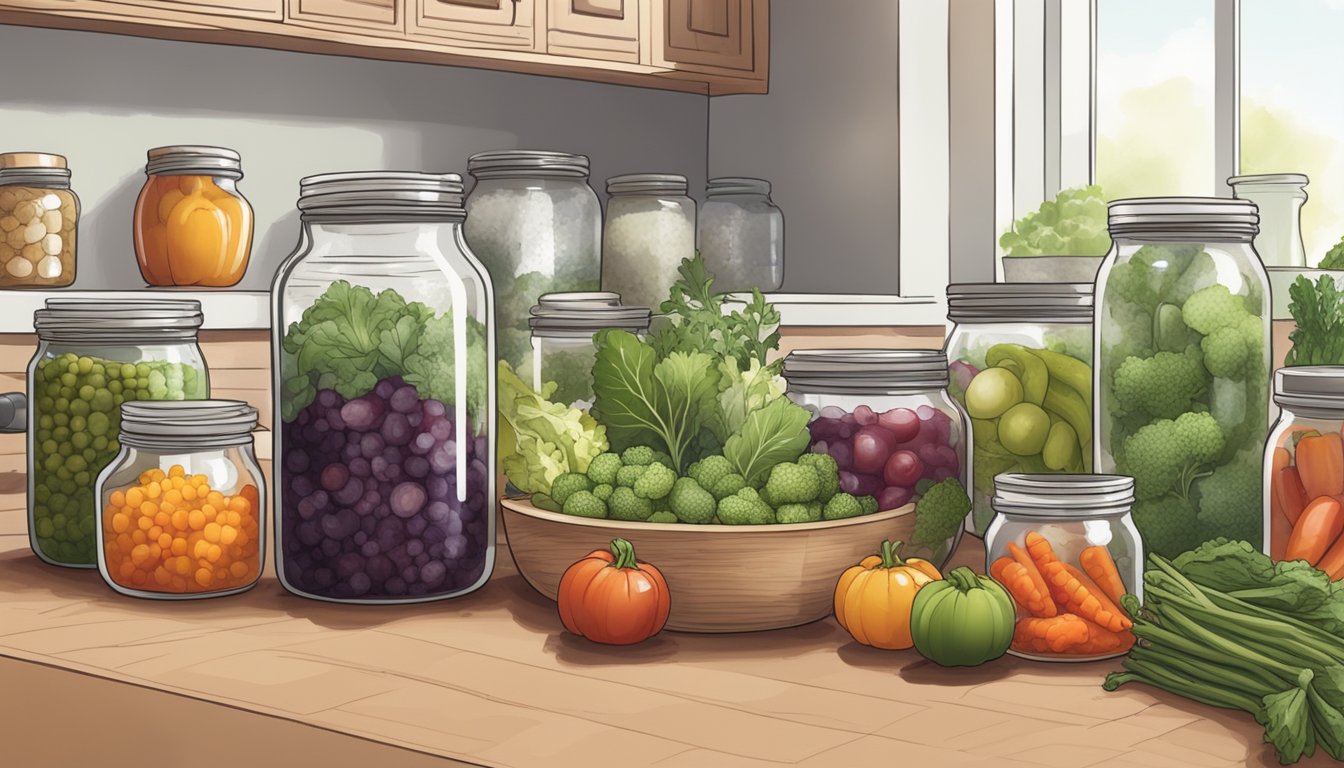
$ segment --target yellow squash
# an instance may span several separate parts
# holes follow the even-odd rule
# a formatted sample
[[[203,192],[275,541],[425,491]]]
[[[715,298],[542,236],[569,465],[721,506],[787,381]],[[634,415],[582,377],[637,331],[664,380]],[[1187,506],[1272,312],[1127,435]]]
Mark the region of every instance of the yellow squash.
[[[901,559],[898,552],[902,542],[884,541],[880,554],[868,557],[842,574],[835,589],[834,608],[837,621],[858,643],[884,649],[899,650],[913,647],[910,622],[913,603],[917,593],[925,584],[943,578],[937,568],[929,561],[917,558]]]

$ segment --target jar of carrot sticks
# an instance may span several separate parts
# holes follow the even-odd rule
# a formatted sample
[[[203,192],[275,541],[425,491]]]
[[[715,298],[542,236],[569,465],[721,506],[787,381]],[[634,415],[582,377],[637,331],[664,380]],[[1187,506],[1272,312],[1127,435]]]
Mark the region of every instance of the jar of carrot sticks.
[[[1141,599],[1142,544],[1130,514],[1133,497],[1133,479],[1125,476],[1080,474],[1001,474],[995,477],[992,507],[996,513],[986,533],[987,571],[1012,594],[1017,615],[1010,653],[1024,658],[1049,661],[1079,661],[1103,659],[1125,654],[1133,644],[1132,622],[1123,604],[1127,594]]]
[[[1344,366],[1309,366],[1283,368],[1276,372],[1273,398],[1281,412],[1267,441],[1265,463],[1268,491],[1265,505],[1264,550],[1274,560],[1303,560],[1327,574],[1333,580],[1344,579],[1344,490],[1344,442],[1341,438],[1341,428],[1344,424]]]

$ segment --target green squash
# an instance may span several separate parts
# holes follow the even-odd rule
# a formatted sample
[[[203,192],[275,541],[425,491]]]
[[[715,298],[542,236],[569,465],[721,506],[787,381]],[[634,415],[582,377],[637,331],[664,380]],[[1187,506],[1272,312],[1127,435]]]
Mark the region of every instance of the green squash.
[[[1000,657],[1007,651],[1012,640],[1015,623],[1015,610],[1012,598],[1004,588],[990,577],[977,575],[967,567],[959,567],[948,573],[944,580],[931,582],[920,589],[912,606],[911,629],[914,646],[921,655],[942,666],[976,666]]]

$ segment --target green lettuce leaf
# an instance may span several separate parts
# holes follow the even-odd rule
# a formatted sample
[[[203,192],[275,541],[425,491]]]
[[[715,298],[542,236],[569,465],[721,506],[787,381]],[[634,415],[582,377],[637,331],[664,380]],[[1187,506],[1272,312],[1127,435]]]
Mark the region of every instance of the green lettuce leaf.
[[[713,427],[722,442],[740,429],[750,413],[784,396],[788,384],[778,372],[779,363],[764,366],[753,357],[747,370],[740,370],[734,358],[723,358],[719,364],[721,392],[718,397],[718,417],[713,422]]]
[[[500,444],[505,472],[513,486],[527,493],[549,493],[553,479],[567,472],[584,473],[594,457],[607,450],[606,428],[583,411],[548,401],[556,388],[555,382],[547,382],[540,392],[535,392],[517,375],[506,361],[500,360],[497,371],[499,411],[502,419]]]
[[[749,484],[759,484],[775,465],[796,460],[808,447],[810,436],[807,426],[810,419],[810,412],[785,398],[778,398],[763,408],[750,413],[739,431],[730,437],[724,445],[723,454]]]

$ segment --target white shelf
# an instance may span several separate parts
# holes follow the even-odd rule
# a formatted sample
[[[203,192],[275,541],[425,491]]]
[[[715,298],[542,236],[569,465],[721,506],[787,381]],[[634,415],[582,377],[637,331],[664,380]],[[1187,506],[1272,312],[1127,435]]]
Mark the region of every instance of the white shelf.
[[[781,326],[887,326],[946,326],[946,300],[944,296],[915,296],[907,297],[888,295],[776,293],[764,296],[781,313]],[[744,303],[750,298],[750,294],[733,294],[729,302]]]
[[[98,300],[193,299],[201,302],[204,319],[203,330],[265,330],[269,328],[270,306],[270,293],[262,291],[241,291],[227,290],[207,291],[184,289],[145,288],[140,290],[118,291],[62,290],[0,290],[0,333],[33,333],[33,312],[43,307],[48,298],[94,299]]]

